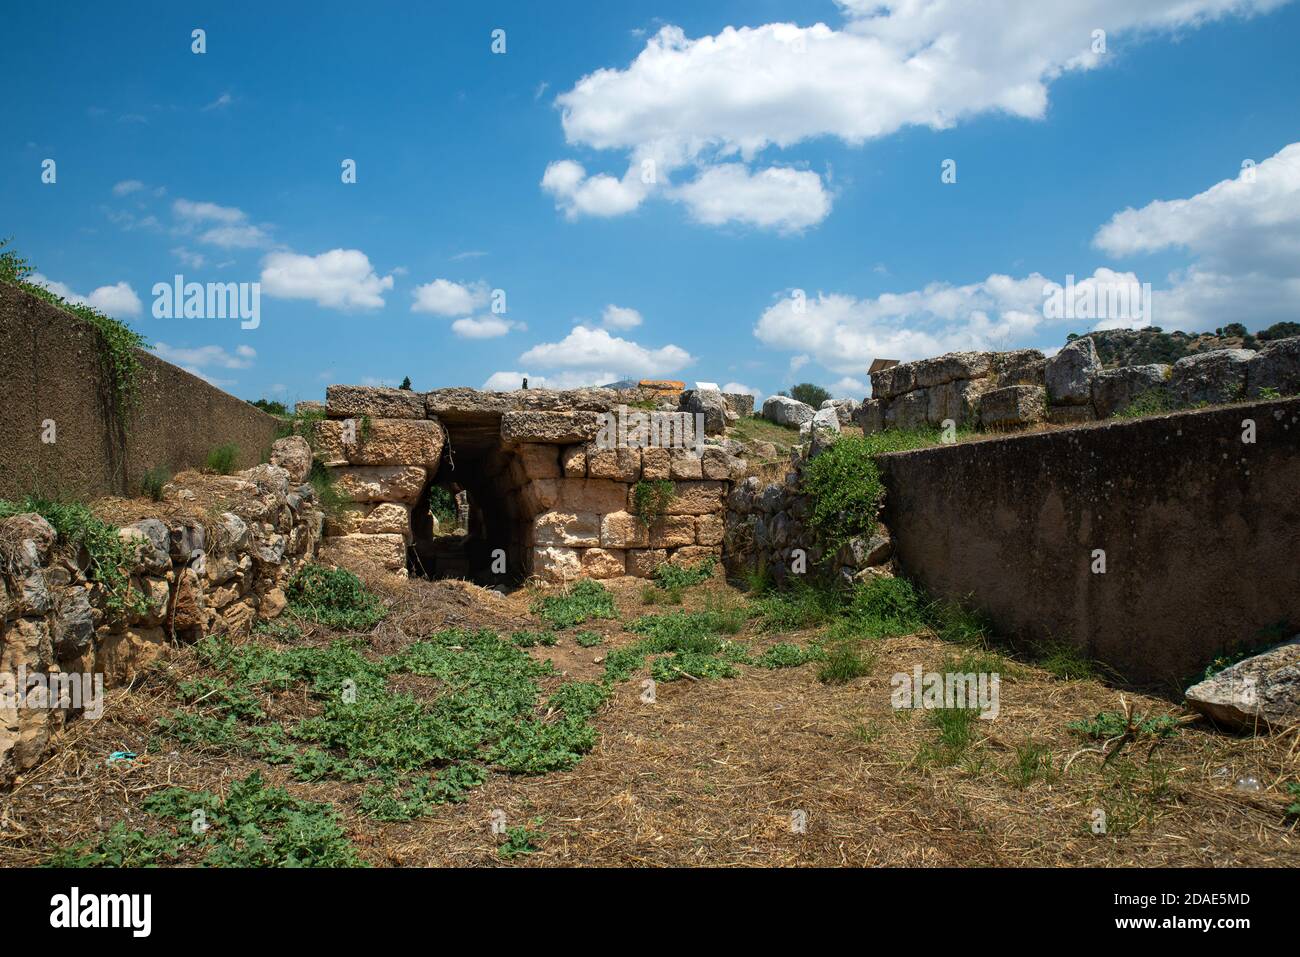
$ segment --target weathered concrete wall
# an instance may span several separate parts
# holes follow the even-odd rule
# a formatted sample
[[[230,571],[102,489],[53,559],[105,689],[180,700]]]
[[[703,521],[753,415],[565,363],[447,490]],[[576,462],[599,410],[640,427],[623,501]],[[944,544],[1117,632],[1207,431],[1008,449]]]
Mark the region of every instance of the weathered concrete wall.
[[[1224,648],[1259,643],[1261,630],[1282,621],[1300,626],[1300,400],[1291,399],[882,455],[887,493],[886,515],[902,570],[939,597],[968,601],[988,613],[1001,633],[1014,637],[1063,640],[1078,645],[1134,682],[1169,685],[1186,679]],[[1256,443],[1243,443],[1243,419],[1256,423]],[[1093,573],[1094,549],[1105,550],[1105,574]]]
[[[0,465],[0,497],[13,497],[32,491],[73,496],[136,492],[146,471],[160,466],[174,472],[203,465],[211,449],[231,442],[241,449],[236,468],[256,466],[275,439],[276,419],[147,352],[141,352],[140,405],[125,434],[115,426],[108,400],[112,390],[93,328],[59,309],[8,284],[0,284]],[[54,420],[57,442],[42,443],[42,422]]]

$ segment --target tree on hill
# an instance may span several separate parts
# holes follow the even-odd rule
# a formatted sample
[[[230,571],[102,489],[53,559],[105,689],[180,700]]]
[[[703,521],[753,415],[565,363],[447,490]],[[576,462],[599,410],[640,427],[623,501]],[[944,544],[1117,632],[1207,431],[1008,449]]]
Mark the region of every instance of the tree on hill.
[[[403,380],[399,388],[403,390],[412,390],[412,385],[411,380],[409,376],[403,378]]]
[[[1259,332],[1256,337],[1259,341],[1269,341],[1300,336],[1300,322],[1286,321],[1280,321]]]
[[[250,404],[270,414],[280,416],[284,416],[288,415],[287,408],[282,402],[264,399],[259,399],[250,402]]]
[[[801,383],[792,387],[789,391],[789,397],[805,403],[817,410],[825,400],[832,398],[826,389],[811,383]]]

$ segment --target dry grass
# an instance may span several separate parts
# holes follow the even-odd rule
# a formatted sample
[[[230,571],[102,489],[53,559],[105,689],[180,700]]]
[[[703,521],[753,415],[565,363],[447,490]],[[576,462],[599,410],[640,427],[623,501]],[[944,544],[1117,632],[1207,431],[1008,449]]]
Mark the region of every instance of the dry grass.
[[[655,705],[641,703],[639,677],[619,685],[596,718],[601,740],[573,770],[533,778],[493,774],[460,805],[441,806],[432,816],[405,823],[378,823],[357,811],[360,784],[294,782],[284,769],[217,752],[183,749],[147,752],[153,720],[174,706],[169,679],[198,672],[194,654],[182,648],[134,689],[111,692],[103,720],[74,722],[55,754],[0,797],[0,862],[11,865],[36,865],[54,849],[94,837],[116,821],[147,827],[139,802],[154,789],[175,785],[217,791],[256,768],[300,797],[335,804],[363,858],[378,866],[504,865],[489,823],[492,811],[503,810],[512,826],[542,817],[540,851],[508,862],[515,866],[841,866],[1300,866],[1300,836],[1285,817],[1285,783],[1296,780],[1300,729],[1268,737],[1233,737],[1196,723],[1155,747],[1130,747],[1104,767],[1098,753],[1069,758],[1089,744],[1065,727],[1070,721],[1121,708],[1121,693],[1094,681],[1061,681],[1031,666],[1009,662],[1002,671],[1001,714],[995,721],[977,721],[973,743],[959,756],[936,752],[937,733],[927,715],[890,708],[890,675],[920,665],[937,671],[954,648],[923,634],[875,641],[873,673],[840,686],[819,683],[815,664],[775,671],[743,666],[738,679],[660,684]],[[388,596],[395,610],[370,638],[375,653],[391,653],[439,627],[491,627],[503,632],[540,627],[527,610],[536,588],[503,597],[468,584],[415,582]],[[595,679],[609,650],[634,640],[619,622],[601,621],[582,626],[603,634],[604,644],[581,649],[566,631],[557,647],[531,649],[573,678]],[[686,609],[743,601],[731,588],[714,582],[687,592]],[[651,610],[640,603],[641,582],[612,583],[624,621]],[[1026,778],[1019,771],[1028,744],[1041,748],[1051,772]],[[1182,714],[1170,702],[1126,694],[1140,712]],[[777,640],[805,642],[812,634],[758,636],[749,629],[741,636],[757,650]],[[275,713],[287,720],[309,706],[304,700],[275,701]],[[141,753],[135,762],[107,766],[104,758],[115,749]],[[1108,834],[1094,836],[1090,827],[1095,807],[1107,811]],[[1233,783],[1246,775],[1260,780],[1259,792],[1237,790]],[[806,834],[791,830],[793,811],[806,812]],[[324,642],[330,632],[308,628],[302,641]]]

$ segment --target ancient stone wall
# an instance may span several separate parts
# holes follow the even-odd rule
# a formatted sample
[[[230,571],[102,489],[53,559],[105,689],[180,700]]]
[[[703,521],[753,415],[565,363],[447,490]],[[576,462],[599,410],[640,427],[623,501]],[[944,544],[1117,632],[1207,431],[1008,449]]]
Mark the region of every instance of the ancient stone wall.
[[[230,444],[239,449],[235,467],[246,468],[261,462],[276,436],[279,422],[273,417],[148,352],[140,351],[139,408],[127,423],[120,420],[111,407],[112,386],[96,329],[78,318],[9,284],[0,283],[0,498],[14,498],[30,493],[69,497],[138,493],[145,472],[161,467],[173,474],[202,465],[214,447]]]
[[[1283,396],[1300,393],[1300,337],[1274,341],[1262,350],[1226,349],[1194,354],[1171,365],[1155,364],[1103,369],[1091,337],[1075,339],[1049,359],[1035,349],[1000,353],[963,352],[905,363],[871,374],[873,395],[855,412],[858,424],[868,433],[890,428],[940,427],[947,419],[958,425],[1002,432],[1043,422],[1066,425],[1105,419],[1130,407],[1139,397],[1149,396],[1172,407],[1229,403],[1272,393]]]
[[[648,577],[664,561],[689,562],[721,554],[725,501],[731,482],[742,477],[746,467],[717,440],[695,435],[698,418],[692,413],[657,412],[663,435],[646,446],[601,435],[611,422],[648,412],[653,402],[636,390],[526,390],[492,394],[458,387],[421,394],[402,390],[333,386],[327,391],[327,419],[317,425],[317,453],[334,474],[336,488],[353,503],[344,518],[330,520],[321,559],[350,568],[366,562],[398,577],[407,575],[408,555],[423,568],[422,555],[437,552],[416,540],[432,484],[469,495],[472,508],[465,567],[450,566],[479,580],[494,566],[474,551],[503,552],[506,570],[487,573],[489,581],[518,582],[533,574],[549,581],[629,575]],[[640,482],[669,481],[673,490],[663,514],[644,521],[637,514],[635,487]],[[682,403],[700,401],[687,391]],[[726,415],[720,398],[718,416]]]
[[[304,441],[292,438],[277,443],[272,462],[230,476],[180,475],[166,487],[161,504],[107,500],[98,507],[132,510],[142,516],[120,526],[120,536],[131,548],[129,602],[117,603],[87,569],[85,555],[72,554],[57,541],[54,528],[38,514],[22,514],[0,521],[0,686],[0,784],[35,764],[47,750],[52,735],[85,708],[53,707],[27,693],[25,682],[37,675],[101,676],[104,689],[128,683],[174,642],[191,643],[210,633],[245,636],[258,618],[275,618],[287,603],[283,587],[290,575],[316,554],[324,518],[314,502],[312,486],[302,484],[311,460]]]
[[[1223,650],[1264,643],[1268,628],[1300,619],[1300,399],[1256,403],[950,445],[880,456],[887,491],[885,516],[902,570],[938,598],[966,602],[989,614],[1000,634],[1019,639],[1068,642],[1132,680],[1175,686]]]

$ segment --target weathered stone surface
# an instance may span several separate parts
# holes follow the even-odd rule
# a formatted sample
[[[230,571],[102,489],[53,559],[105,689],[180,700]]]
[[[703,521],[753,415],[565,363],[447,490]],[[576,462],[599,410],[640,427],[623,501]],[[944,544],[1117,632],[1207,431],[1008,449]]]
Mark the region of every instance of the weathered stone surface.
[[[1045,386],[1046,359],[1043,353],[1036,349],[1024,349],[992,353],[990,370],[995,381],[988,387],[1020,384]]]
[[[754,403],[754,395],[747,393],[723,393],[724,399],[729,410],[739,417],[748,417],[753,415]]]
[[[595,438],[600,429],[603,419],[595,412],[518,411],[504,413],[501,419],[501,438],[506,443],[523,443],[570,444],[589,441]]]
[[[706,435],[719,435],[725,432],[727,421],[727,405],[722,393],[717,390],[692,389],[682,392],[679,409],[686,413],[703,415],[704,431]]]
[[[169,551],[171,559],[176,562],[189,562],[199,553],[204,552],[206,543],[206,528],[196,520],[182,519],[174,522],[169,529]]]
[[[762,414],[764,418],[777,424],[797,428],[811,420],[817,412],[809,405],[786,396],[774,395],[768,397],[764,402],[762,408]]]
[[[135,547],[136,570],[158,574],[165,572],[171,568],[170,546],[170,532],[166,525],[158,519],[146,519],[124,527],[119,530],[119,538]]]
[[[203,581],[193,569],[186,568],[179,571],[172,593],[171,605],[168,610],[166,625],[173,636],[187,640],[196,640],[202,637],[207,618]]]
[[[641,522],[638,517],[627,511],[620,511],[607,514],[601,518],[599,544],[604,548],[646,548],[649,542],[649,531]]]
[[[601,545],[601,520],[599,515],[593,512],[579,512],[549,511],[537,516],[533,524],[533,541],[535,545],[546,546],[586,547]]]
[[[1272,341],[1249,361],[1247,377],[1247,395],[1251,398],[1259,398],[1263,389],[1270,389],[1285,397],[1300,394],[1300,336]]]
[[[1092,403],[1098,419],[1104,419],[1124,410],[1137,398],[1152,390],[1164,390],[1172,374],[1172,367],[1166,364],[1146,364],[1112,369],[1103,369],[1095,374],[1092,381]]]
[[[336,491],[346,500],[354,502],[367,502],[386,501],[413,504],[417,501],[425,483],[427,472],[422,466],[356,466],[334,469]]]
[[[533,549],[532,562],[532,573],[548,582],[562,582],[576,579],[582,575],[582,566],[578,551],[572,548],[553,546],[540,546]]]
[[[701,457],[691,451],[682,449],[672,449],[671,454],[670,477],[675,480],[698,480],[703,478],[703,466]]]
[[[725,524],[722,515],[700,515],[696,520],[696,542],[700,545],[709,546],[722,545],[725,529]]]
[[[340,509],[327,520],[327,534],[333,536],[355,534],[398,534],[410,538],[411,534],[410,518],[411,506],[399,503],[383,502],[375,504],[364,504],[348,506]]]
[[[745,461],[736,457],[721,447],[711,446],[706,446],[703,451],[701,461],[702,477],[711,480],[738,480],[742,478],[747,466]]]
[[[224,512],[219,517],[217,527],[217,550],[227,554],[240,552],[246,549],[250,540],[250,534],[248,526],[244,519],[232,512]]]
[[[672,451],[665,448],[647,448],[642,450],[642,478],[648,481],[653,481],[669,479],[671,475]]]
[[[721,550],[719,546],[698,546],[686,546],[673,551],[668,560],[670,564],[682,566],[694,565],[711,558],[717,560],[721,555]],[[714,564],[714,576],[720,575],[722,570],[720,565]]]
[[[287,605],[287,598],[282,588],[276,587],[270,589],[262,595],[258,607],[258,613],[262,618],[271,619],[279,616]]]
[[[559,478],[563,474],[560,463],[560,451],[555,445],[526,443],[519,445],[516,451],[527,479],[542,479]]]
[[[629,550],[626,554],[626,574],[641,578],[653,578],[659,566],[667,561],[668,553],[666,549],[637,549]]]
[[[362,420],[331,420],[319,421],[316,425],[317,454],[324,464],[334,466],[350,464],[364,466],[418,465],[436,469],[440,462],[445,440],[444,430],[440,422],[411,419],[371,419],[368,428]]]
[[[989,391],[981,397],[979,407],[981,424],[988,429],[1010,428],[1042,422],[1046,416],[1046,392],[1042,387],[1015,385]]]
[[[649,529],[648,539],[651,549],[670,548],[695,544],[696,526],[696,519],[689,515],[665,515],[653,522]]]
[[[625,565],[625,552],[621,550],[610,550],[598,547],[585,549],[580,556],[582,572],[584,576],[596,579],[604,579],[620,577],[626,574]]]
[[[330,417],[340,419],[370,417],[374,419],[382,418],[405,419],[425,419],[425,396],[414,391],[389,388],[340,385],[332,385],[327,388],[326,397],[327,412]]]
[[[852,424],[859,405],[858,401],[852,398],[832,398],[823,401],[819,409],[835,408],[840,425]]]
[[[51,637],[55,654],[62,661],[82,654],[90,647],[95,633],[95,623],[87,590],[80,587],[61,588],[57,594],[51,625]]]
[[[668,515],[697,515],[720,512],[725,508],[726,483],[715,481],[686,481],[675,483],[675,493],[668,505],[667,510]]]
[[[1072,341],[1046,362],[1045,371],[1045,381],[1048,397],[1053,405],[1083,405],[1091,402],[1092,388],[1092,378],[1102,368],[1092,339],[1085,336]]]
[[[330,536],[323,539],[318,560],[322,564],[346,569],[357,573],[378,570],[406,577],[406,543],[403,536],[394,534],[354,534],[342,536]]]
[[[594,443],[587,445],[585,455],[586,459],[587,477],[594,479],[603,479],[631,483],[638,481],[641,473],[642,450],[638,448],[600,448]]]
[[[1066,405],[1064,406],[1049,406],[1047,412],[1047,421],[1055,425],[1069,426],[1094,421],[1096,417],[1092,405]]]
[[[314,414],[318,413],[322,415],[326,413],[326,403],[321,401],[311,400],[305,400],[296,403],[294,406],[294,412],[299,415]]]
[[[1224,349],[1200,353],[1185,357],[1174,363],[1169,387],[1172,395],[1182,404],[1208,403],[1217,404],[1233,402],[1245,396],[1249,366],[1256,353],[1242,349]]]
[[[162,627],[146,628],[142,627],[113,632],[101,629],[97,636],[96,645],[95,671],[103,674],[105,687],[113,687],[127,684],[145,668],[163,655],[170,645]]]
[[[900,380],[911,374],[914,382],[913,388],[929,388],[956,380],[981,378],[989,373],[991,360],[990,353],[972,352],[955,352],[932,358],[919,360],[894,367],[895,377]]]
[[[924,427],[927,423],[929,404],[928,392],[924,389],[917,389],[896,397],[889,402],[886,408],[884,418],[886,428],[905,429],[916,429]]]
[[[310,473],[313,456],[311,448],[304,437],[293,435],[275,441],[271,446],[270,463],[285,469],[291,482],[301,483],[306,481]]]
[[[1233,728],[1253,729],[1258,725],[1267,728],[1280,729],[1300,724],[1300,634],[1291,640],[1267,652],[1244,660],[1193,686],[1186,691],[1186,704],[1218,723]]]
[[[876,398],[865,399],[859,409],[856,419],[858,425],[866,435],[884,430],[884,415],[882,401]]]
[[[941,426],[945,420],[952,420],[957,426],[974,424],[977,418],[977,408],[979,397],[993,386],[989,379],[978,380],[956,380],[931,387],[928,391],[927,422],[934,426]]]
[[[561,463],[563,476],[567,478],[582,478],[586,476],[586,445],[576,444],[564,447],[561,453]]]

